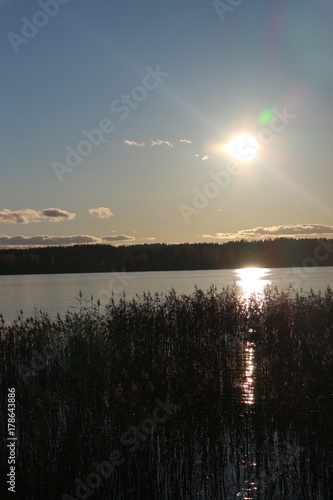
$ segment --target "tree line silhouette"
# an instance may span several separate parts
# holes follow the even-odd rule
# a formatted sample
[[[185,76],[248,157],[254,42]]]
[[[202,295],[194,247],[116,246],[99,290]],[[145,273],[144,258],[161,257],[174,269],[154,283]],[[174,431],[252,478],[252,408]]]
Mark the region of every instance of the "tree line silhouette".
[[[103,272],[120,271],[157,271],[223,269],[231,269],[251,266],[268,267],[282,267],[333,266],[333,240],[280,238],[254,241],[234,241],[221,244],[215,243],[147,244],[124,246],[100,245],[78,245],[66,247],[57,246],[23,249],[0,249],[0,274],[39,274]]]

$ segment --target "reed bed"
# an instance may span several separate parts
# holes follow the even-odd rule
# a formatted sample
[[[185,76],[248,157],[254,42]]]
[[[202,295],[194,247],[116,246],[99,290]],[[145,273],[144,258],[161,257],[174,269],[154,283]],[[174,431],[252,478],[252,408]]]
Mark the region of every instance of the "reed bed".
[[[78,310],[52,320],[42,311],[28,318],[22,314],[10,325],[0,316],[0,338],[2,387],[16,387],[17,413],[17,485],[18,499],[60,498],[65,493],[75,498],[75,478],[80,477],[83,481],[92,471],[92,463],[107,460],[111,450],[120,449],[125,463],[113,467],[111,477],[93,490],[89,497],[101,499],[219,498],[328,498],[333,479],[333,398],[333,294],[329,286],[324,293],[303,293],[290,289],[284,292],[268,287],[262,297],[253,296],[247,301],[242,299],[235,288],[217,289],[212,286],[206,293],[196,288],[192,295],[179,295],[173,290],[166,295],[148,294],[129,301],[124,295],[116,304],[113,296],[106,307],[80,297]],[[121,435],[151,415],[157,398],[164,401],[167,397],[177,409],[148,436],[144,436],[134,453],[120,441]],[[6,426],[6,413],[2,405],[0,416],[1,425]],[[4,458],[3,476],[7,473]]]

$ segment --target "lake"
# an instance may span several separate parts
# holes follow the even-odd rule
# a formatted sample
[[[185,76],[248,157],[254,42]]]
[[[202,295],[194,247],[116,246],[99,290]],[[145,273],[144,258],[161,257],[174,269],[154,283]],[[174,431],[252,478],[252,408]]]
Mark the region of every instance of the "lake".
[[[15,388],[16,402],[17,498],[90,498],[98,500],[210,499],[331,499],[333,479],[333,292],[295,297],[291,294],[271,294],[270,301],[251,302],[249,309],[232,291],[223,293],[195,293],[190,296],[147,297],[142,307],[128,301],[110,305],[109,315],[98,315],[94,310],[78,316],[68,315],[51,323],[44,317],[26,318],[14,325],[1,325],[0,346],[2,387]],[[315,270],[311,277],[290,275],[291,270],[245,269],[233,271],[182,273],[151,273],[113,277],[112,285],[124,289],[129,296],[144,290],[167,290],[171,288],[191,292],[195,283],[204,288],[214,282],[218,288],[235,281],[245,299],[254,290],[260,295],[267,284],[276,284],[281,290],[293,282],[296,287],[323,289],[332,281],[332,269]],[[110,283],[110,275],[8,277],[2,280],[16,301],[25,298],[43,302],[48,310],[70,303],[80,287],[86,297],[93,291],[102,298]],[[0,407],[0,422],[9,419],[6,405]],[[0,498],[6,498],[5,484],[0,483]]]
[[[279,290],[287,289],[290,284],[296,289],[307,291],[311,289],[324,291],[328,285],[333,286],[333,267],[324,267],[306,268],[297,267],[293,268],[251,268],[228,270],[171,271],[163,272],[140,272],[126,273],[122,272],[75,274],[25,275],[0,276],[0,311],[4,316],[5,320],[10,321],[18,316],[21,308],[26,316],[33,314],[35,309],[45,311],[53,317],[58,313],[63,314],[69,309],[77,307],[79,303],[77,298],[81,289],[84,300],[93,296],[94,300],[100,299],[102,304],[106,304],[113,290],[116,301],[123,293],[130,299],[145,292],[156,293],[167,292],[174,288],[178,294],[189,294],[193,293],[195,285],[205,291],[213,284],[219,289],[236,284],[240,293],[246,298],[253,293],[261,294],[266,286],[277,286]]]

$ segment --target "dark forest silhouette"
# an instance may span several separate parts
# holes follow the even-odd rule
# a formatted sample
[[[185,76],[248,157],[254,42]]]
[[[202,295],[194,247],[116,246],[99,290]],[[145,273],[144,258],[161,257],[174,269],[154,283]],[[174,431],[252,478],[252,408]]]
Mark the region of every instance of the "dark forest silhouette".
[[[79,273],[91,272],[134,271],[202,270],[209,269],[230,269],[251,266],[270,267],[317,266],[333,266],[333,240],[329,240],[280,238],[281,239],[248,242],[243,240],[221,244],[215,243],[155,244],[147,244],[126,246],[96,245],[78,245],[67,247],[56,246],[40,248],[18,249],[0,249],[0,274]]]

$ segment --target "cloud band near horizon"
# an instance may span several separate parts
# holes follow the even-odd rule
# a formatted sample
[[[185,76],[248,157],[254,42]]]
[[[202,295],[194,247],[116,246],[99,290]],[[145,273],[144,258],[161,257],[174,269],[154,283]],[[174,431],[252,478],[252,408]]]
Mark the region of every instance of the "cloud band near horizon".
[[[307,237],[311,238],[324,237],[330,238],[333,237],[333,226],[318,224],[290,224],[288,225],[284,225],[265,227],[259,227],[248,229],[240,230],[235,233],[226,233],[218,232],[214,234],[203,234],[202,238],[207,239],[220,240],[225,241],[250,240],[274,238],[288,237],[292,237],[297,239]]]
[[[101,237],[101,238],[89,235],[58,236],[41,235],[29,237],[25,236],[0,236],[0,248],[17,248],[34,247],[57,246],[70,246],[80,244],[105,244],[114,242],[116,243],[134,241],[134,237],[121,234],[120,235],[108,236]]]

